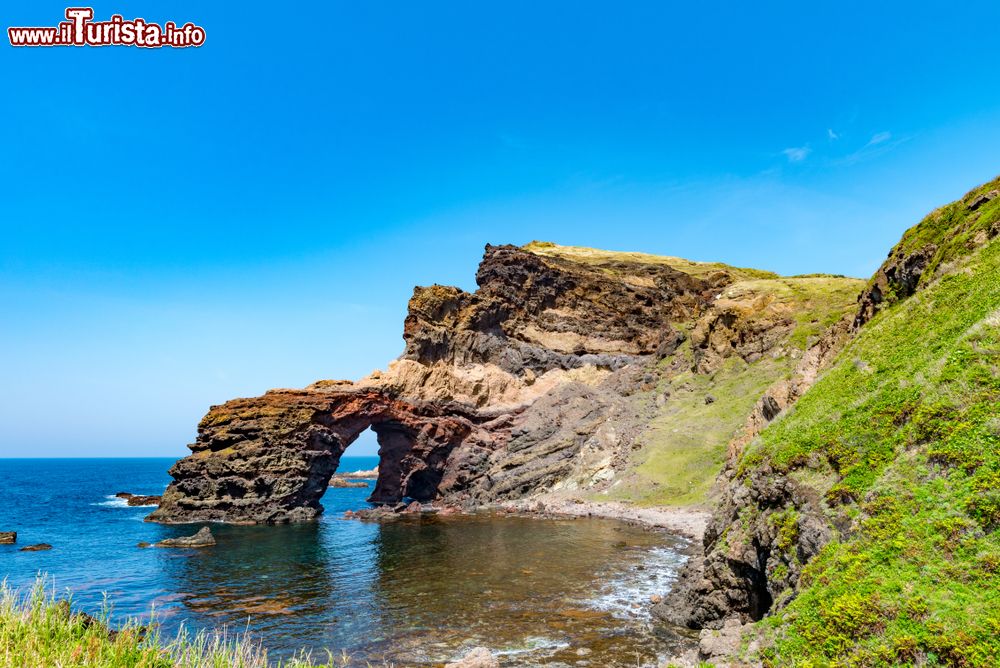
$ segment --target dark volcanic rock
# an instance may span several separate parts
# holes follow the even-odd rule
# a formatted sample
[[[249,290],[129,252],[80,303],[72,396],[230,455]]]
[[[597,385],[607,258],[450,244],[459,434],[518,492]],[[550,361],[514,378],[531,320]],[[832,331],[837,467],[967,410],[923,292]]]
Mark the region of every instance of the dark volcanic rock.
[[[669,322],[693,319],[703,310],[713,289],[729,280],[728,275],[707,280],[696,278],[664,264],[619,263],[618,267],[593,267],[558,257],[543,257],[513,246],[488,246],[476,277],[480,288],[473,294],[442,286],[416,288],[404,326],[405,358],[428,364],[443,360],[454,363],[492,363],[512,373],[522,373],[526,368],[538,373],[554,368],[573,368],[590,364],[615,369],[630,363],[636,356],[650,355],[679,342]],[[614,276],[614,270],[629,272],[630,282]]]
[[[0,532],[0,544],[12,544],[16,543],[17,536],[17,532]]]
[[[115,642],[119,634],[118,630],[112,629],[99,620],[84,612],[72,612],[69,601],[65,600],[59,600],[55,606],[55,614],[61,619],[74,621],[85,629],[98,629],[105,635],[110,642]],[[139,627],[134,629],[139,640],[145,639],[148,630],[146,627]]]
[[[151,506],[156,506],[160,504],[161,500],[161,496],[155,495],[137,495],[125,492],[120,492],[115,495],[117,498],[121,498],[127,501],[128,506],[132,507]]]
[[[178,462],[170,471],[175,480],[164,494],[162,504],[148,519],[161,522],[224,521],[278,523],[314,519],[322,510],[320,502],[344,450],[370,425],[376,433],[380,445],[381,461],[379,479],[369,500],[381,503],[395,502],[406,496],[422,500],[434,497],[451,451],[462,442],[472,445],[488,436],[477,434],[477,424],[466,415],[434,406],[395,400],[378,391],[357,388],[347,383],[304,390],[276,390],[254,399],[238,399],[213,408],[202,421],[192,455]]]
[[[45,543],[39,543],[41,544],[30,545],[22,548],[18,551],[26,552],[45,551],[52,549],[52,545]]]
[[[896,301],[912,295],[916,290],[924,270],[938,249],[935,244],[929,244],[915,251],[907,252],[898,248],[893,250],[886,261],[878,270],[869,285],[858,298],[859,309],[854,321],[855,329],[859,328],[874,316],[886,301]]]

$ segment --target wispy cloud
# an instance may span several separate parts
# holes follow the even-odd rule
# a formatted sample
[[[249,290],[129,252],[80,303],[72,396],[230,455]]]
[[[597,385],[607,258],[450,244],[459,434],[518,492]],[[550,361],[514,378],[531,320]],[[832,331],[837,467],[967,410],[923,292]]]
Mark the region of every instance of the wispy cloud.
[[[800,147],[785,148],[782,152],[791,164],[801,162],[807,158],[812,151],[812,149],[808,146],[804,146]]]
[[[888,152],[907,141],[908,137],[895,137],[890,131],[883,131],[874,134],[865,145],[837,161],[838,164],[847,165],[851,165],[864,160],[870,159]]]
[[[892,138],[892,133],[887,131],[882,131],[884,132],[879,132],[873,135],[866,146],[868,147],[873,146],[884,143]]]
[[[832,141],[838,140],[840,138],[838,134],[832,129],[828,128],[827,132],[828,136],[828,139]]]

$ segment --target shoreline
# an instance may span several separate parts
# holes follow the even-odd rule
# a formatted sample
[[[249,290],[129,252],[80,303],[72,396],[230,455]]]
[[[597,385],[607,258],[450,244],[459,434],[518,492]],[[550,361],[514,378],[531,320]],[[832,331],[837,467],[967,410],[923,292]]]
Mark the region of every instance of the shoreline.
[[[541,496],[527,499],[499,503],[496,507],[504,510],[537,515],[559,515],[573,517],[594,517],[616,520],[670,531],[700,544],[703,538],[710,516],[709,511],[690,508],[656,506],[642,507],[620,502],[588,501],[577,499],[557,498]]]

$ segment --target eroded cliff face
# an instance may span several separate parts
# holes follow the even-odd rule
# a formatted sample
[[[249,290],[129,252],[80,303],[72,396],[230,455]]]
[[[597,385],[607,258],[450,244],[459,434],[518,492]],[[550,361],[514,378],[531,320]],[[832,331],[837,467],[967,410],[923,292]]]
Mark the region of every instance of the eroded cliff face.
[[[253,399],[237,399],[212,408],[202,421],[191,454],[170,469],[174,480],[150,520],[172,522],[207,520],[264,523],[309,520],[323,511],[319,501],[345,449],[369,426],[378,434],[381,473],[371,502],[391,504],[407,499],[475,505],[561,488],[605,491],[615,486],[634,464],[635,453],[653,447],[643,435],[663,408],[663,384],[681,373],[712,377],[732,359],[754,374],[762,367],[775,374],[794,365],[807,341],[793,341],[805,326],[844,307],[838,301],[813,303],[820,292],[815,279],[782,279],[767,272],[632,253],[616,253],[536,243],[523,247],[487,245],[473,294],[446,285],[415,288],[404,327],[405,352],[386,368],[358,381],[322,381],[301,390],[275,390]]]

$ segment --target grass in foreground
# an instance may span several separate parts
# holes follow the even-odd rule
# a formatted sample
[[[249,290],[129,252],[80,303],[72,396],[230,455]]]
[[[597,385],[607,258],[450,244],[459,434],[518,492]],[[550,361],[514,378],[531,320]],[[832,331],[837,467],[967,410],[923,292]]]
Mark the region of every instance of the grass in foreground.
[[[155,626],[147,630],[133,619],[110,633],[109,610],[105,609],[97,619],[72,611],[68,600],[57,600],[40,577],[30,592],[21,595],[3,582],[0,586],[0,665],[4,668],[21,668],[29,666],[128,668],[303,668],[313,665],[307,656],[280,663],[268,661],[267,653],[259,643],[240,635],[228,635],[222,632],[190,634],[183,631],[172,639],[163,639]],[[348,657],[329,656],[327,665],[331,667],[349,665]]]

